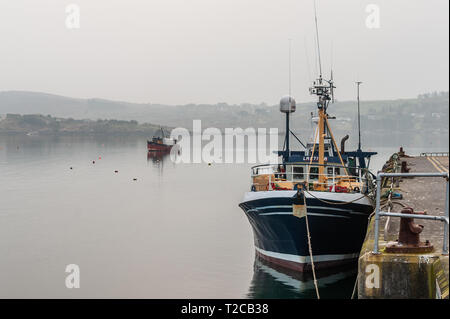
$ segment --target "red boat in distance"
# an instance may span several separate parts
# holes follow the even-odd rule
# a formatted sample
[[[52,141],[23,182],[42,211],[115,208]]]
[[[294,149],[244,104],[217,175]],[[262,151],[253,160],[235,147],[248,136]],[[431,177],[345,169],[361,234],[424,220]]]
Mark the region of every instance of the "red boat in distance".
[[[161,127],[161,137],[157,136],[154,136],[151,141],[147,141],[147,145],[149,153],[150,152],[169,152],[176,143],[177,142],[175,139],[171,138],[166,138],[163,130]]]

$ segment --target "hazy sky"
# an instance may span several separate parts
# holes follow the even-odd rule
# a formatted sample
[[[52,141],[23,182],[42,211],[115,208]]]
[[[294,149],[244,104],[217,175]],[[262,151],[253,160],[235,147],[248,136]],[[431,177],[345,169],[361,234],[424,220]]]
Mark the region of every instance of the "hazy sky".
[[[29,0],[0,0],[0,90],[30,90],[83,98],[98,97],[125,101],[174,104],[226,102],[277,103],[280,97],[288,92],[288,39],[292,38],[292,93],[299,102],[313,100],[307,90],[316,72],[313,0]],[[449,0],[317,0],[324,74],[328,75],[333,60],[338,100],[355,99],[355,80],[364,81],[361,91],[363,99],[383,99],[413,97],[421,93],[437,90],[449,90]],[[66,6],[73,3],[80,7],[80,29],[66,28]],[[380,29],[366,28],[367,4],[377,4],[380,9]]]

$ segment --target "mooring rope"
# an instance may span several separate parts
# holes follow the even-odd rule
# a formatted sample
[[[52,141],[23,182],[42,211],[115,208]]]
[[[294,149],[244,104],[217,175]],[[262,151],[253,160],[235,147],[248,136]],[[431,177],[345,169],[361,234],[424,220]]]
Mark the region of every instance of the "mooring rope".
[[[358,276],[357,274],[357,278],[356,278],[352,294],[351,299],[354,299],[356,293],[356,289],[358,281]],[[375,214],[375,208],[372,213],[368,216],[368,221],[366,229],[368,229],[369,226],[372,218]],[[366,237],[367,239],[367,235],[366,233]]]
[[[358,275],[357,278],[356,278],[352,294],[351,299],[354,299],[356,293],[356,289],[358,281]]]
[[[391,184],[389,190],[389,194],[386,200],[382,204],[381,209],[388,208],[388,212],[390,212],[393,207],[394,203],[404,207],[406,206],[403,203],[392,201],[392,195],[394,187],[394,179],[392,176]],[[358,281],[358,275],[357,277],[354,286],[352,294],[351,299],[354,299],[356,293]],[[393,161],[393,171],[397,173],[398,163],[398,158],[394,158]],[[375,210],[369,215],[368,219],[368,223],[367,228],[367,230],[369,226],[372,218],[375,214],[376,210]],[[389,218],[388,216],[388,221],[386,222],[385,229],[385,234],[384,234],[386,237],[386,229],[389,222]],[[384,184],[384,181],[381,183]]]
[[[393,208],[392,196],[394,191],[394,184],[395,180],[394,177],[391,177],[391,183],[390,187],[388,191],[387,204],[385,205],[388,209],[388,213],[390,213]],[[386,242],[387,239],[387,235],[391,221],[391,216],[388,216],[388,217],[385,224],[383,237]],[[398,162],[399,156],[398,156],[394,158],[393,163],[393,169],[394,173],[397,173],[398,169]]]
[[[315,288],[317,297],[317,299],[320,299],[320,296],[318,288],[317,278],[316,278],[314,262],[313,257],[311,242],[311,238],[309,228],[309,226],[308,215],[306,211],[305,221],[306,221],[307,234],[309,250],[310,257],[314,283]]]
[[[362,196],[351,201],[343,202],[332,202],[321,199],[317,197],[308,191],[306,189],[305,192],[306,192],[314,198],[317,199],[322,202],[332,205],[343,205],[350,204],[359,200],[368,196],[365,195],[362,195]]]
[[[307,212],[305,217],[306,219],[307,234],[308,238],[309,251],[311,262],[312,269],[315,288],[317,297],[317,299],[320,299],[320,295],[319,293],[317,280],[316,278],[314,262],[313,258],[311,242],[310,238],[309,225]],[[357,201],[365,197],[367,196],[365,195],[351,201],[338,203],[334,202],[330,202],[319,198],[312,194],[308,191],[307,190],[303,190],[303,192],[305,192],[312,196],[313,198],[317,199],[322,202],[333,205],[344,205],[352,203]],[[354,295],[356,289],[356,285],[357,281],[356,280],[352,296],[352,300]],[[373,213],[369,216],[369,221],[371,217]],[[305,200],[306,202],[306,198],[305,196]]]
[[[392,208],[393,210],[392,197],[394,181],[394,178],[392,178],[391,186],[390,187],[389,194],[387,200],[387,204],[384,206],[387,206],[388,212],[389,214],[391,211]],[[387,239],[387,232],[388,232],[391,220],[391,216],[388,216],[388,217],[385,224],[383,237],[386,242]]]

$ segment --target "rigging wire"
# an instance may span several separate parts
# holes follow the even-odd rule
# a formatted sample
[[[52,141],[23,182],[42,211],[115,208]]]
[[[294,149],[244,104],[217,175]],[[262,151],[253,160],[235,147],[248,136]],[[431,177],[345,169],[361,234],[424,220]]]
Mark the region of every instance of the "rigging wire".
[[[288,40],[289,42],[289,98],[291,95],[291,90],[292,74],[291,75],[292,64],[291,60],[292,58],[291,54],[292,44],[292,39],[289,38]]]
[[[307,148],[302,142],[294,133],[291,129],[290,132],[297,140],[305,149]]]
[[[316,1],[314,0],[314,5],[315,21],[316,35],[317,51],[319,67],[319,73],[320,79],[322,76],[322,67],[321,60],[320,47],[319,36],[318,21],[317,16]]]
[[[304,37],[304,45],[305,53],[307,68],[307,72],[309,83],[312,83],[312,77],[311,73],[310,62],[308,53],[306,37]]]

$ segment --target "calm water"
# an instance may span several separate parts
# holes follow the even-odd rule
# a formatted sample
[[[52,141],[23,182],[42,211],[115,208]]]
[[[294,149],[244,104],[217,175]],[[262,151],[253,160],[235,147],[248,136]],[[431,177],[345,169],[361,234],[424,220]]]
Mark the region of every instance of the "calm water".
[[[315,298],[311,277],[288,273],[255,259],[252,230],[244,214],[237,205],[250,185],[250,165],[173,164],[169,158],[147,158],[145,138],[17,137],[2,136],[0,143],[0,298],[279,298]],[[350,298],[355,280],[355,267],[330,273],[319,273],[319,284],[322,298]],[[79,264],[81,275],[81,289],[67,289],[65,285],[65,267],[69,264]],[[372,160],[372,169],[377,170],[396,148],[378,150],[381,154]],[[417,154],[427,148],[409,149],[409,154]]]

